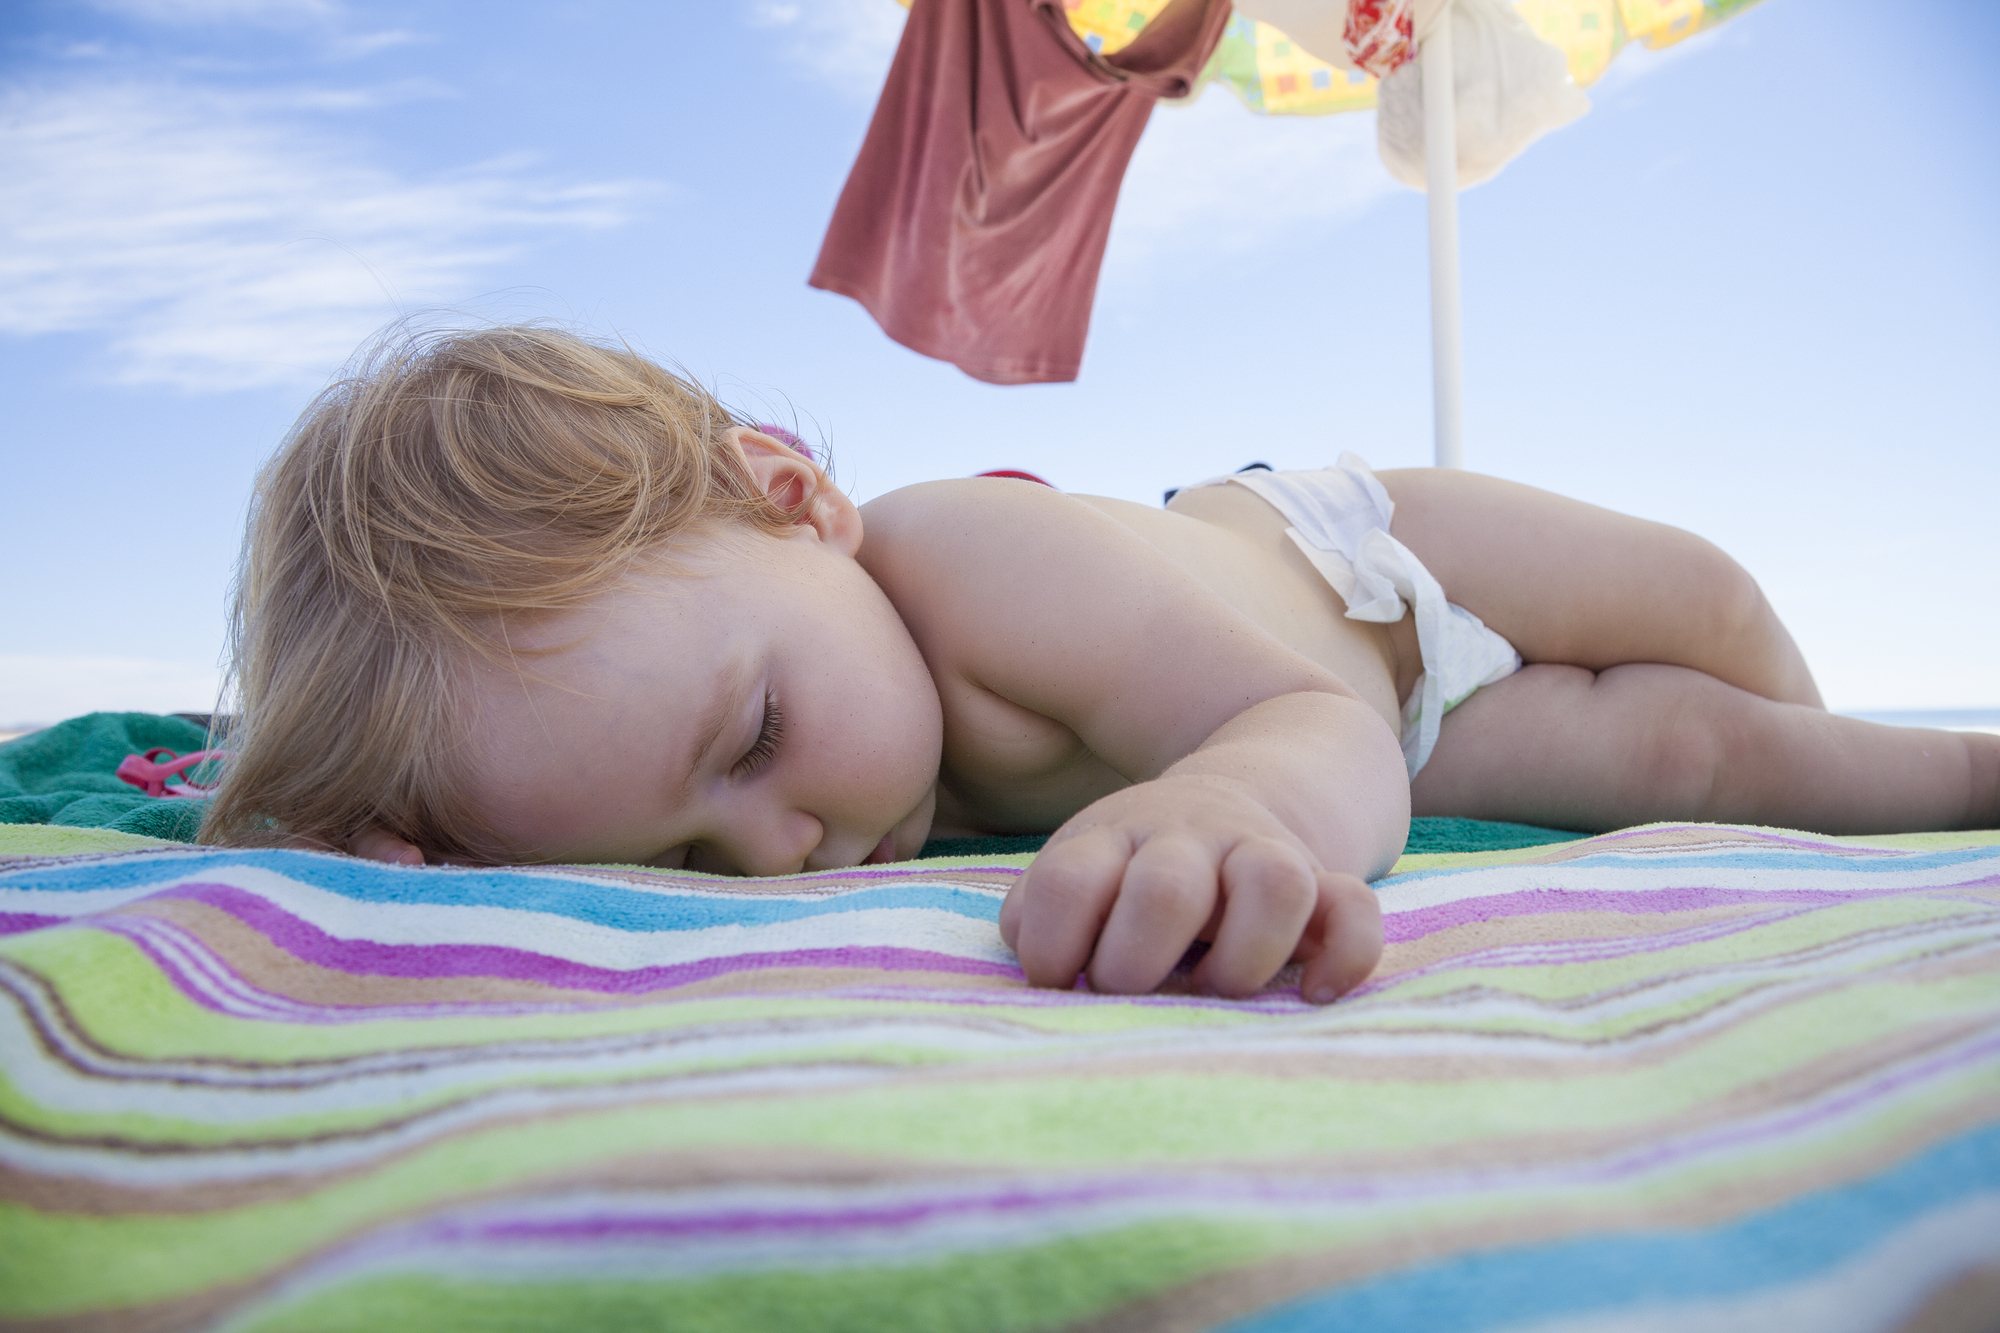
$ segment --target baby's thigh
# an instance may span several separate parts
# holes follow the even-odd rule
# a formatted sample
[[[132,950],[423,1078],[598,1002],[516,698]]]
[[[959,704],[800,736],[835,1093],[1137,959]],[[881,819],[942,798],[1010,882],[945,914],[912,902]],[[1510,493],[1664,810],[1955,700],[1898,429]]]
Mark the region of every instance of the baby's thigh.
[[[1706,724],[1718,692],[1737,694],[1709,677],[1682,667],[1635,662],[1598,672],[1560,664],[1534,664],[1476,693],[1444,718],[1436,750],[1412,783],[1412,813],[1503,820],[1595,831],[1663,818],[1699,818],[1715,772],[1714,728]]]
[[[1396,507],[1391,530],[1436,576],[1450,600],[1470,610],[1508,640],[1528,662],[1563,663],[1596,670],[1627,662],[1665,662],[1712,670],[1714,647],[1761,604],[1761,594],[1746,572],[1719,549],[1694,534],[1503,479],[1450,469],[1398,469],[1379,474]]]

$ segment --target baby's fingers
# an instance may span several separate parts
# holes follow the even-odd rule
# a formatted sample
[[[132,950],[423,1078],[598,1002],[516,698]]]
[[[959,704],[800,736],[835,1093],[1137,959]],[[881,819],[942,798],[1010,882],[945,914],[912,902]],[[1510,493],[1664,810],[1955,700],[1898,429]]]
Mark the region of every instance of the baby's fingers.
[[[1115,898],[1130,850],[1129,841],[1124,834],[1103,828],[1088,830],[1049,845],[1039,854],[1009,892],[1000,917],[1003,937],[1013,946],[1031,985],[1070,988],[1088,961]]]
[[[1380,960],[1383,949],[1383,924],[1378,900],[1365,881],[1353,875],[1321,871],[1317,877],[1318,905],[1307,931],[1310,940],[1316,940],[1319,948],[1307,958],[1301,982],[1301,996],[1313,1003],[1327,1003],[1364,982]]]
[[[424,855],[414,844],[378,828],[371,827],[356,835],[349,843],[347,849],[350,854],[364,859],[398,865],[420,866],[425,863]]]
[[[1090,984],[1098,992],[1133,995],[1153,990],[1172,971],[1209,920],[1217,901],[1217,870],[1213,852],[1202,841],[1164,833],[1148,839],[1130,858],[1089,966]]]
[[[1223,996],[1247,996],[1262,987],[1291,959],[1319,904],[1315,872],[1298,850],[1271,838],[1250,838],[1234,847],[1223,862],[1222,875],[1225,903],[1220,927],[1193,977],[1198,986]]]

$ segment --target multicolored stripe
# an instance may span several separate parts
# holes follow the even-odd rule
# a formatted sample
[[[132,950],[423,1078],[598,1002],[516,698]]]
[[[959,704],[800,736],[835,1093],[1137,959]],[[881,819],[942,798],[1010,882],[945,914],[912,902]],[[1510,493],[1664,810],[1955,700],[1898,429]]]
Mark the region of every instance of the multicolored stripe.
[[[1160,994],[1130,999],[1027,989],[996,931],[999,902],[1024,858],[940,861],[757,882],[621,869],[408,870],[319,855],[143,846],[114,834],[43,857],[26,829],[0,836],[0,1322],[63,1328],[644,1327],[1258,1329],[1990,1328],[2000,1286],[2000,833],[1847,840],[1720,826],[1657,826],[1524,851],[1409,857],[1379,886],[1389,945],[1375,978],[1331,1008],[1304,1006],[1282,984],[1241,1003],[1190,993],[1182,974]]]

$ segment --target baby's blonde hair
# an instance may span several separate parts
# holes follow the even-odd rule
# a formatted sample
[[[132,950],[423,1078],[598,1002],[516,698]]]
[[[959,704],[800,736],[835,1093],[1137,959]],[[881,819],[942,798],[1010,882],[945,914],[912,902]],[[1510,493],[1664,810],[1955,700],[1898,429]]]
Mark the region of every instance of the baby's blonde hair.
[[[508,661],[508,619],[572,609],[621,576],[636,559],[695,529],[736,522],[779,533],[811,506],[811,495],[788,511],[765,494],[725,432],[739,422],[709,392],[632,352],[540,326],[385,337],[372,346],[309,406],[257,480],[231,617],[231,654],[240,714],[223,743],[232,753],[199,832],[203,843],[343,845],[371,827],[410,841],[433,857],[505,860],[505,838],[478,818],[463,794],[470,728],[462,683],[473,660]]]

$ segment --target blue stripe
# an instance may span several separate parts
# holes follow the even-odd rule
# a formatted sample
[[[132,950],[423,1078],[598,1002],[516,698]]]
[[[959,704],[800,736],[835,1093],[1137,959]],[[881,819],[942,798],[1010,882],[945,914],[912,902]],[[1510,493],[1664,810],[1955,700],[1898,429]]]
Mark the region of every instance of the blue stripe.
[[[1802,1198],[1727,1226],[1559,1242],[1471,1255],[1306,1297],[1226,1326],[1235,1333],[1290,1333],[1333,1328],[1442,1333],[1579,1315],[1764,1295],[1773,1289],[1820,1277],[1872,1250],[1927,1214],[1984,1195],[2000,1194],[2000,1126],[1988,1126],[1947,1142],[1872,1177]],[[1988,1258],[2000,1258],[2000,1234],[1987,1241]]]
[[[1000,895],[943,884],[911,883],[856,888],[831,895],[808,898],[783,897],[783,886],[764,880],[756,892],[713,894],[663,876],[658,889],[636,889],[608,883],[585,883],[531,871],[400,867],[294,851],[223,851],[116,863],[92,862],[69,867],[40,867],[0,876],[0,887],[51,892],[130,889],[145,892],[221,876],[218,872],[249,865],[359,902],[506,909],[547,913],[594,924],[635,931],[686,930],[725,925],[766,925],[856,911],[917,909],[948,912],[977,921],[998,922]]]

